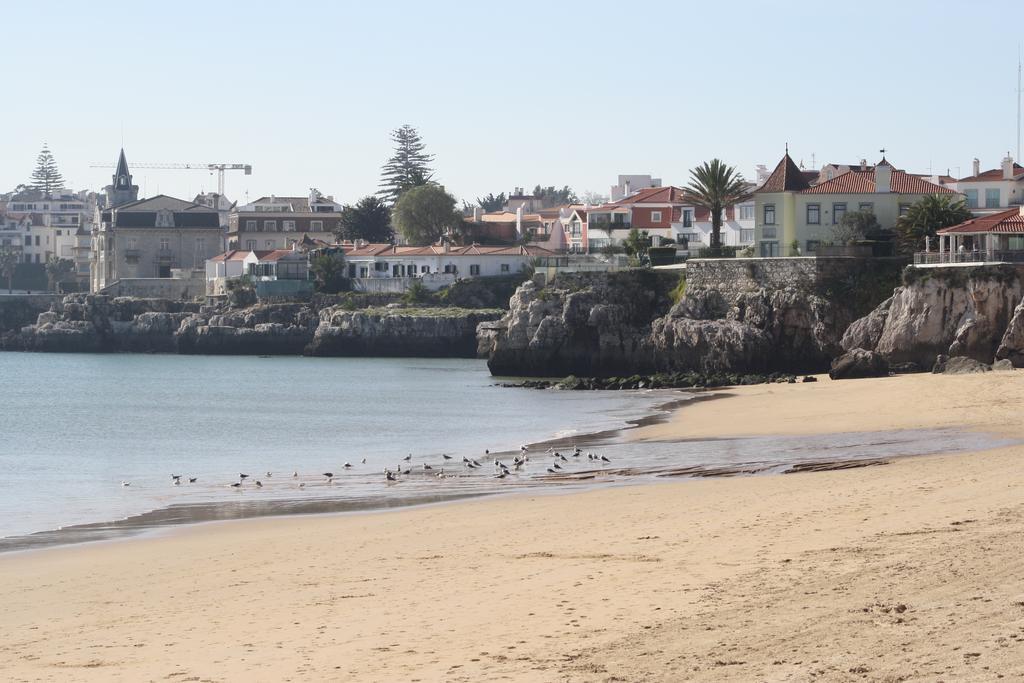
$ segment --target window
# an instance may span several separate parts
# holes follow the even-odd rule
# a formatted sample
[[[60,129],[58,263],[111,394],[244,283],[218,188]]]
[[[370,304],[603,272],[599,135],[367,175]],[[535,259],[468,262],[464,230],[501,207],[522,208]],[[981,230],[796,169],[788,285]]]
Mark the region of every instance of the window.
[[[741,205],[739,208],[739,220],[755,220],[755,206],[747,204],[749,205]]]
[[[509,273],[510,271],[510,264],[501,264],[500,268],[500,272],[505,273]]]
[[[808,240],[806,243],[806,253],[810,254],[815,252],[820,244],[820,240]]]
[[[778,256],[778,242],[762,242],[759,244],[760,256],[763,257],[773,257]]]
[[[651,211],[650,217],[651,223],[658,223],[662,221],[662,211]]]
[[[275,244],[274,240],[265,240],[265,248],[269,250],[270,249],[274,249]]]
[[[766,204],[763,208],[763,220],[764,224],[769,225],[774,225],[776,221],[775,210],[775,204]]]
[[[310,231],[323,231],[323,220],[311,220],[310,223]]]
[[[160,251],[168,251],[170,248],[170,242],[169,238],[160,238]]]
[[[846,203],[834,203],[832,209],[833,207],[833,224],[837,225],[841,223],[842,219],[846,212],[847,207]]]
[[[41,261],[41,256],[38,252],[34,255],[35,263],[39,264]]]
[[[751,244],[754,240],[754,229],[740,229],[740,244]]]
[[[820,224],[820,204],[808,204],[806,208],[806,223],[810,225],[816,225]]]
[[[899,216],[906,216],[909,212],[911,205],[902,202],[899,206]]]
[[[424,265],[420,267],[420,272],[423,273],[428,273],[431,271],[430,270],[429,266],[425,265]]]
[[[774,227],[763,227],[762,230],[762,239],[776,239],[777,235],[776,228]]]
[[[978,208],[978,189],[967,189],[964,193],[966,197],[967,203],[967,208]]]
[[[294,220],[285,220],[281,223],[284,231],[293,232],[296,230],[296,224]]]
[[[257,240],[247,240],[246,245],[246,249],[250,251],[254,251],[257,247]]]
[[[401,266],[397,264],[394,264],[392,270],[392,277],[396,278],[401,276]]]
[[[35,246],[40,246],[40,236],[38,235],[36,235],[34,239],[35,241]]]
[[[865,211],[873,213],[873,203],[863,202],[858,205],[858,211]]]
[[[471,264],[473,265],[470,265],[470,275],[473,276],[479,276],[480,272],[480,266],[475,264]]]
[[[677,241],[683,243],[689,244],[691,242],[696,243],[700,243],[700,233],[694,232],[688,232],[686,233],[679,233],[677,236]]]
[[[137,238],[128,238],[126,245],[127,250],[137,250]]]
[[[683,209],[682,216],[682,223],[683,227],[692,227],[693,223],[694,213],[692,209]],[[750,209],[753,211],[753,208]]]
[[[246,220],[246,232],[255,232],[257,229],[257,220]]]
[[[272,232],[277,230],[277,220],[264,220],[264,232]]]
[[[1000,188],[987,188],[985,191],[985,202],[986,208],[995,208],[1000,206]]]
[[[32,240],[31,236],[27,235],[26,235],[24,239],[25,243],[25,246],[31,246],[32,242]]]
[[[62,236],[62,231],[60,230],[56,230],[56,236]]]
[[[444,267],[444,273],[449,274],[455,274],[457,271],[456,267],[452,264],[446,264]]]

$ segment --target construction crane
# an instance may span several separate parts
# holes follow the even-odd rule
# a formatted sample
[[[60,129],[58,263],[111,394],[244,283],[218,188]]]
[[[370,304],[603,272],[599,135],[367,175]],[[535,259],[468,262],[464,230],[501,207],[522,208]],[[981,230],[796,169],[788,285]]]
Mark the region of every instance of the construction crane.
[[[242,170],[247,177],[252,174],[252,166],[248,164],[210,163],[131,163],[130,168],[137,169],[199,170],[212,172],[216,171],[218,175],[218,195],[224,196],[225,184],[224,171]],[[116,168],[115,164],[91,164],[90,168]]]

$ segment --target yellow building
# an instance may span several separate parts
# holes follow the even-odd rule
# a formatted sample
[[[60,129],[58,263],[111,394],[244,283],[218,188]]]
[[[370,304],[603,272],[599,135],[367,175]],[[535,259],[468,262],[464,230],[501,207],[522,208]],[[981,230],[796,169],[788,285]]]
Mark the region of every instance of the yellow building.
[[[883,158],[875,167],[854,168],[817,183],[818,172],[801,170],[787,153],[764,183],[755,192],[755,240],[759,256],[813,255],[819,245],[839,242],[836,231],[846,213],[861,210],[873,211],[881,228],[889,231],[909,207],[926,196],[936,194],[957,194],[955,190],[932,183],[919,176],[896,169]],[[794,241],[799,248],[793,254]]]

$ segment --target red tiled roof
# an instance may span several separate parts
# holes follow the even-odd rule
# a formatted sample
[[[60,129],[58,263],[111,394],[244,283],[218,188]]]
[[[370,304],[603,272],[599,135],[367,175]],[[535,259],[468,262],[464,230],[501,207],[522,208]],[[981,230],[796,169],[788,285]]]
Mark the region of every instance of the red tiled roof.
[[[287,249],[277,249],[269,252],[261,256],[258,252],[256,257],[262,262],[272,262],[277,261],[288,256],[291,256],[297,254],[293,250]]]
[[[972,219],[958,225],[938,230],[936,234],[971,233],[1024,233],[1024,215],[1019,208],[1013,208],[998,213]]]
[[[760,188],[755,191],[768,193],[806,190],[809,186],[808,179],[787,153],[778,164],[772,173]]]
[[[1003,180],[1003,172],[1002,168],[998,168],[984,171],[975,176],[970,176],[960,179],[959,182],[986,181],[994,181]],[[1011,179],[1015,179],[1024,173],[1024,167],[1017,163],[1013,163],[1013,173]]]
[[[220,262],[221,261],[243,260],[251,253],[255,253],[259,259],[266,255],[272,253],[273,250],[263,250],[259,251],[247,250],[230,250],[223,253],[212,257],[208,260]]]
[[[804,194],[871,194],[876,193],[875,175],[874,171],[851,170],[841,174],[832,179],[800,191]],[[892,193],[899,194],[955,194],[956,192],[949,188],[934,184],[915,175],[899,170],[893,169],[891,173],[890,188]]]
[[[470,255],[493,256],[519,255],[542,256],[553,255],[553,253],[543,248],[532,246],[485,246],[476,244],[464,246],[451,246],[446,254],[444,247],[439,245],[419,246],[397,246],[389,244],[370,244],[359,247],[345,245],[345,255],[350,257],[395,256],[437,256],[452,255],[463,256]]]
[[[687,203],[686,193],[683,188],[672,186],[665,186],[667,187],[647,188],[613,203],[618,206],[630,204],[645,203]]]

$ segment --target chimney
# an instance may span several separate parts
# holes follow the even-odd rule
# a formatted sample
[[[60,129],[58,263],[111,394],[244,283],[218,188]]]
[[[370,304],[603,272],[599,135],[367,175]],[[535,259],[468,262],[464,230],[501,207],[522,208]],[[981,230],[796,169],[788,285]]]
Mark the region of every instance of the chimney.
[[[1009,180],[1013,178],[1014,164],[1013,158],[1008,154],[1002,161],[1002,178],[1005,180]]]
[[[631,188],[630,186],[630,182],[628,180],[624,182],[623,187],[623,197],[627,197],[630,196],[630,192]]]
[[[879,193],[887,193],[891,192],[891,180],[892,168],[887,162],[877,164],[874,171],[875,183],[875,191]]]
[[[866,158],[861,158],[860,163],[861,171],[866,171],[867,169],[867,163]]]
[[[480,220],[480,206],[474,206],[473,208],[472,219],[474,223],[479,222]]]
[[[973,163],[973,176],[976,176],[980,175],[980,162],[978,158],[974,158]]]
[[[522,222],[523,210],[521,204],[516,210],[516,229],[517,237],[523,237]]]

